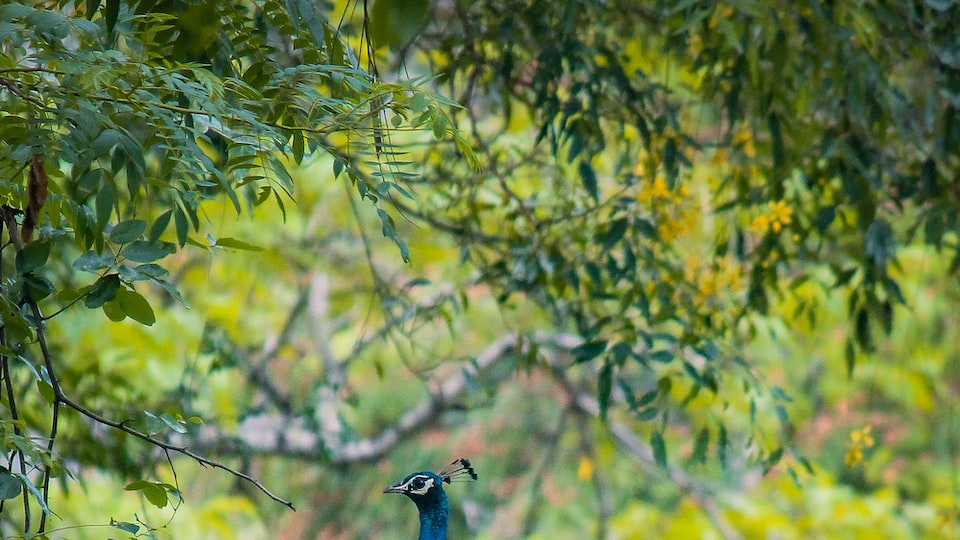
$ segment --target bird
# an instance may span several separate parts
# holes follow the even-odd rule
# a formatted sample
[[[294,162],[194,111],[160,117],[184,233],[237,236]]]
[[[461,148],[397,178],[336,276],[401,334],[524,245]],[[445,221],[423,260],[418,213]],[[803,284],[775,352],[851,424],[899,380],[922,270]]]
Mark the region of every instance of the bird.
[[[468,459],[459,458],[438,472],[422,471],[411,473],[402,480],[384,489],[384,493],[397,493],[405,495],[415,503],[419,511],[420,529],[418,540],[447,540],[447,525],[449,510],[448,500],[443,488],[444,483],[450,484],[455,481],[467,481],[476,480],[478,476]]]

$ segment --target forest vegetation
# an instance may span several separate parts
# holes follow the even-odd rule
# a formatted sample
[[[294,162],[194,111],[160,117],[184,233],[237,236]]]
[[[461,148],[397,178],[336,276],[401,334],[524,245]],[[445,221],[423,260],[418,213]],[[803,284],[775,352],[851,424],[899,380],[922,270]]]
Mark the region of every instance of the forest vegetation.
[[[960,1],[679,0],[265,0],[24,0],[0,5],[0,539],[339,539],[414,538],[418,524],[411,503],[381,491],[409,473],[468,457],[480,479],[450,487],[450,538],[872,538],[960,538],[960,314],[960,43]]]

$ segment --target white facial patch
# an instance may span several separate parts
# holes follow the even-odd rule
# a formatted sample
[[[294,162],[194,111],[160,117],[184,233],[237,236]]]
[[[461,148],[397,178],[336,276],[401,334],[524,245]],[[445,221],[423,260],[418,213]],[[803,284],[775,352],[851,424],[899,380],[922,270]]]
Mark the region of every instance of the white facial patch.
[[[434,478],[424,475],[416,475],[408,480],[402,487],[407,493],[419,495],[425,495],[435,484]]]

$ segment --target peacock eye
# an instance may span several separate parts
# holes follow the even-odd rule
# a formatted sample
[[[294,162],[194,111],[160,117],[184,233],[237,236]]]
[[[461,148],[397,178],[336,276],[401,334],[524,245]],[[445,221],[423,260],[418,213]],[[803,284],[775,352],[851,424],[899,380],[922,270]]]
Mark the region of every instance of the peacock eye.
[[[422,489],[425,485],[424,479],[418,478],[411,483],[411,487],[416,490]]]

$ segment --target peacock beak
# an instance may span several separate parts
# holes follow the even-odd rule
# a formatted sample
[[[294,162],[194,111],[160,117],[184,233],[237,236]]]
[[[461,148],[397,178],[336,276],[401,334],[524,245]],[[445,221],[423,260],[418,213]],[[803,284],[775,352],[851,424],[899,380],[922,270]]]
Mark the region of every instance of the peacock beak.
[[[390,486],[384,489],[383,493],[404,493],[403,481],[401,482]]]

